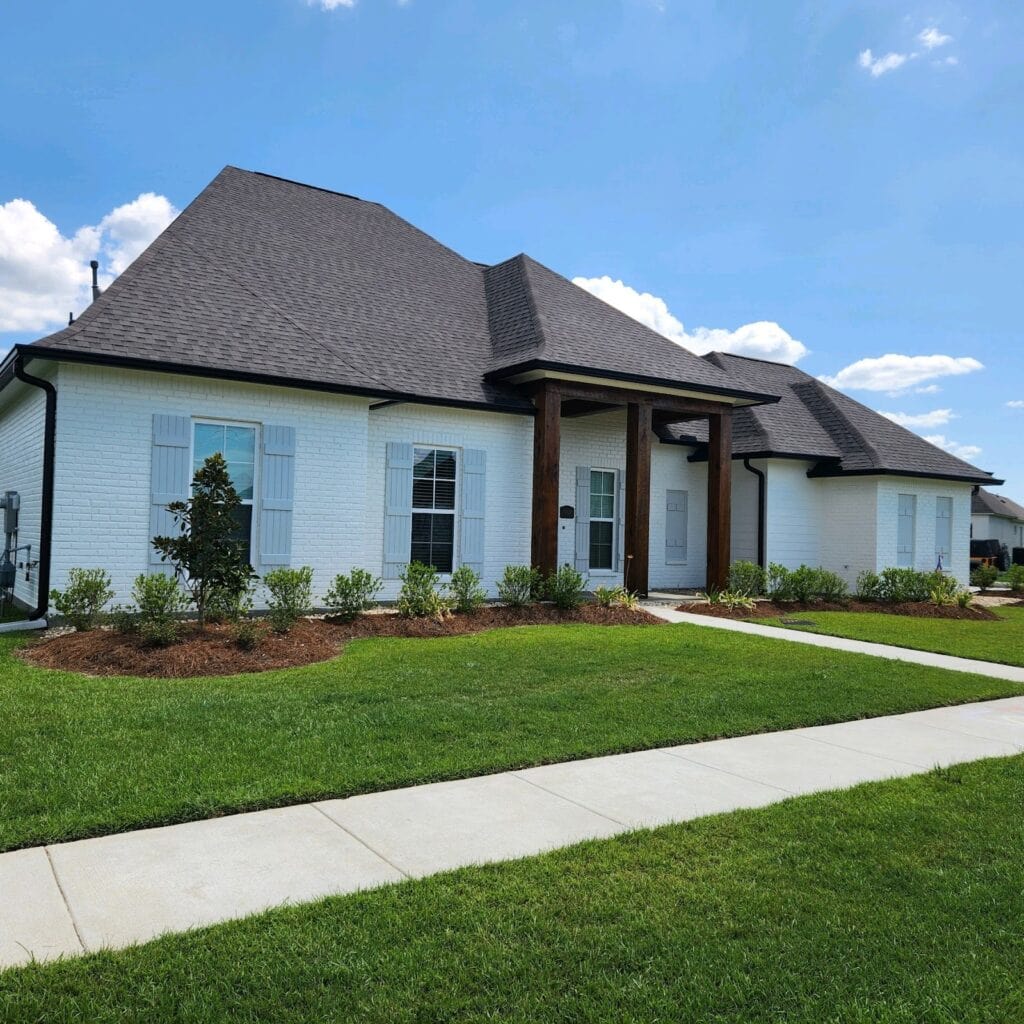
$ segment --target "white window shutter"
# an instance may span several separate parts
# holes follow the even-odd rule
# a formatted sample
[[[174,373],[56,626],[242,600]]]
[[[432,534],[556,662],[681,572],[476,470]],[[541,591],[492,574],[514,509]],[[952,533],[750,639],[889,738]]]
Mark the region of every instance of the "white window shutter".
[[[463,454],[461,489],[461,552],[460,563],[468,566],[482,576],[484,567],[485,547],[486,451],[467,448]]]
[[[591,470],[589,466],[579,466],[576,471],[575,545],[575,569],[582,573],[589,573],[590,515],[590,482]]]
[[[665,564],[685,564],[687,560],[688,526],[688,492],[683,490],[668,489],[666,496]]]
[[[259,538],[259,564],[261,570],[290,565],[292,540],[296,436],[294,427],[265,424],[262,429],[262,455],[260,471]]]
[[[384,547],[383,576],[387,579],[398,579],[409,563],[411,554],[413,467],[413,444],[404,442],[388,442],[386,447]]]
[[[617,469],[615,473],[615,516],[613,566],[617,566],[618,570],[624,572],[624,542],[625,528],[624,471]]]
[[[172,536],[180,532],[180,525],[166,508],[171,502],[182,501],[188,498],[190,482],[191,419],[187,416],[160,414],[154,414],[152,418],[151,479],[150,538],[157,536]],[[148,560],[150,571],[171,573],[171,567],[150,542]]]

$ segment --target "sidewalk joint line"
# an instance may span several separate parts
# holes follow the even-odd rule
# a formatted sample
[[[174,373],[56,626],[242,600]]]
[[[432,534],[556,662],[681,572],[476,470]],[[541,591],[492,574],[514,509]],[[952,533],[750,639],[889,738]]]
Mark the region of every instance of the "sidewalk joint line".
[[[803,795],[796,791],[792,791],[780,786],[715,765],[701,761],[694,757],[667,749],[661,749],[667,755],[707,769],[713,770],[748,783],[752,782],[791,796]],[[770,734],[751,734],[755,735],[772,735]]]
[[[312,803],[311,806],[335,826],[402,875],[405,879],[413,879],[412,875],[373,847],[358,835],[333,818],[316,803]]]
[[[592,813],[626,829],[631,830],[637,827],[629,824],[588,806],[578,801],[553,791],[531,780],[523,777],[515,771],[507,773],[512,777],[534,787],[543,792]]]
[[[931,771],[935,766],[934,762],[930,765],[925,765],[918,762],[910,761],[875,753],[834,741],[805,735],[804,738],[818,744],[848,751],[907,767],[916,768],[923,772]],[[835,723],[839,724],[849,724],[847,723]],[[826,725],[820,728],[827,728]]]
[[[54,863],[49,845],[45,845],[43,849],[53,877],[73,928],[76,938],[84,953],[90,952],[85,942],[75,915]]]

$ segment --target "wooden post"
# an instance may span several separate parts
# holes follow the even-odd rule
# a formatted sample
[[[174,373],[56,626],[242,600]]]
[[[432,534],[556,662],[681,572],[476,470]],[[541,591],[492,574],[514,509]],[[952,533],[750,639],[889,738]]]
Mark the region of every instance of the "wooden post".
[[[627,404],[627,439],[625,492],[624,579],[625,588],[646,598],[649,587],[650,466],[651,460],[652,408],[647,402]]]
[[[731,559],[730,547],[731,537],[731,472],[732,438],[731,409],[709,416],[707,517],[707,588],[723,589],[727,586]]]
[[[561,397],[557,384],[545,381],[534,395],[536,410],[534,425],[531,556],[531,564],[547,575],[557,569],[559,467],[560,463],[560,431]]]

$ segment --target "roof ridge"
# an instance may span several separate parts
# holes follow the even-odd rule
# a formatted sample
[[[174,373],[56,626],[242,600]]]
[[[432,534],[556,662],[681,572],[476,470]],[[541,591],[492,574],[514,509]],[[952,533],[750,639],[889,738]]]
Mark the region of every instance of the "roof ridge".
[[[821,381],[808,375],[808,380],[789,385],[793,391],[826,433],[835,440],[833,433],[811,405],[804,400],[801,390],[810,389],[820,396],[858,444],[869,453],[873,461],[879,464],[883,461],[877,448],[869,442],[862,431],[857,427],[831,397],[835,392]],[[842,443],[837,446],[843,451]]]
[[[517,264],[534,330],[539,341],[534,358],[540,357],[544,352],[547,346],[547,338],[542,317],[533,292],[533,287],[528,271],[528,262],[536,262],[523,251],[512,258]]]
[[[753,362],[763,363],[774,366],[792,369],[806,377],[813,379],[811,375],[794,364],[776,360],[739,354],[720,350],[716,350],[704,354],[701,358],[711,361],[711,356],[716,356]]]

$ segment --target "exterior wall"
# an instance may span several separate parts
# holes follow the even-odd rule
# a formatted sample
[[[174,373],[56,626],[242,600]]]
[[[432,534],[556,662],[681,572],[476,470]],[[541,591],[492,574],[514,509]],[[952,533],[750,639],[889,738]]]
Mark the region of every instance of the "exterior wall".
[[[532,418],[523,416],[409,404],[390,406],[369,413],[363,555],[358,564],[381,576],[384,539],[384,505],[386,442],[397,441],[486,450],[485,515],[485,567],[481,574],[488,593],[495,596],[495,583],[508,564],[528,564],[530,559],[532,500]],[[387,579],[380,599],[393,600],[397,595],[399,582]],[[563,475],[566,470],[563,453]]]
[[[1024,546],[1024,525],[1002,516],[979,514],[971,516],[972,532],[971,537],[976,540],[987,539],[995,539],[1012,551],[1014,547]]]
[[[0,491],[17,490],[20,496],[19,528],[16,545],[31,545],[31,551],[21,551],[11,556],[15,563],[38,560],[40,537],[43,447],[45,416],[45,396],[41,389],[18,383],[9,386],[5,404],[0,409]],[[27,608],[35,608],[37,602],[38,580],[37,569],[32,569],[27,576],[24,570],[17,573],[14,591],[15,599]]]
[[[366,563],[364,548],[365,497],[363,485],[367,470],[367,400],[191,377],[64,364],[59,371],[52,586],[63,589],[69,568],[102,566],[111,574],[118,601],[126,602],[135,576],[148,570],[152,415],[158,413],[295,426],[297,439],[292,564],[314,566],[316,588],[322,593],[334,573]]]
[[[758,501],[759,481],[755,474],[746,469],[742,460],[732,460],[731,545],[731,561],[747,561],[756,563],[758,559]],[[768,464],[762,460],[753,460],[752,465],[764,473]]]
[[[936,568],[935,545],[936,498],[950,496],[953,500],[952,550],[950,562],[943,567],[965,585],[969,582],[969,568],[971,485],[945,481],[916,478],[876,477],[878,490],[877,513],[877,569],[897,565],[897,522],[898,494],[912,494],[916,496],[916,520],[914,554],[914,568],[923,571],[930,571]]]
[[[877,479],[852,477],[807,480],[821,492],[822,524],[821,566],[839,574],[852,589],[860,572],[877,569]]]
[[[804,564],[815,566],[822,564],[823,481],[808,478],[806,474],[812,464],[804,461],[775,459],[768,462],[767,476],[766,539],[766,559],[768,563],[777,562],[791,568]]]
[[[651,476],[652,483],[650,533],[649,583],[652,588],[703,588],[706,584],[707,538],[707,462],[691,463],[687,459],[694,451],[689,447],[655,442],[653,446]],[[671,489],[688,491],[687,558],[685,565],[666,565],[665,558],[666,492]]]

